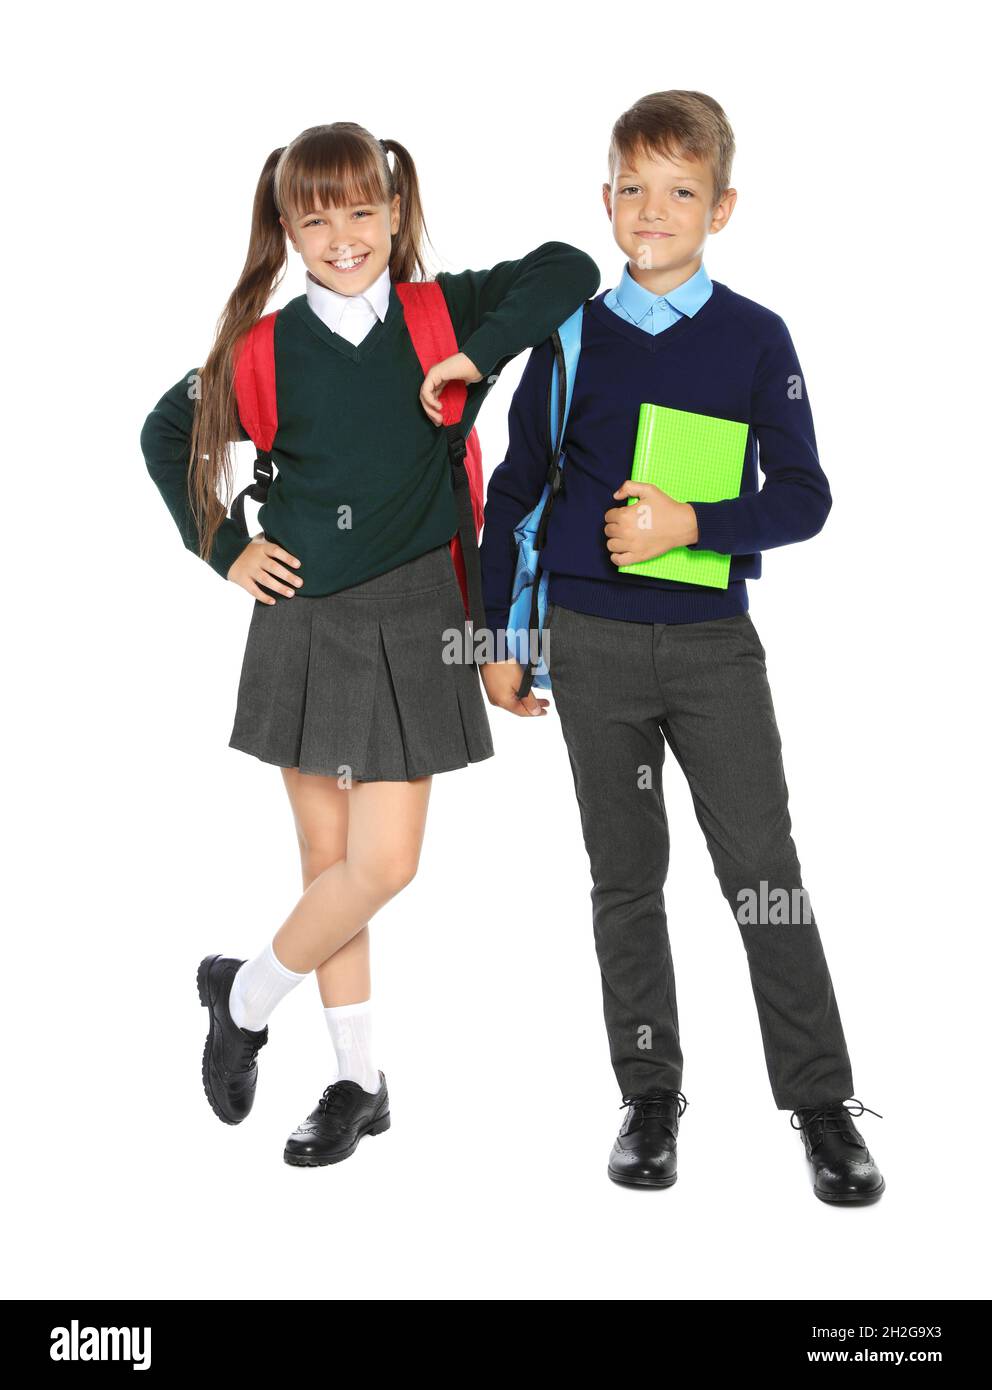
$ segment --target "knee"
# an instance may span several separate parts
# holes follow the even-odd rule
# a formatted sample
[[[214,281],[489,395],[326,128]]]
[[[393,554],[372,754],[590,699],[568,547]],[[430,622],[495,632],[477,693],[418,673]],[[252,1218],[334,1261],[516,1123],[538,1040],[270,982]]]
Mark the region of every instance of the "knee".
[[[718,875],[723,895],[732,908],[739,923],[743,925],[759,923],[804,923],[812,920],[812,911],[797,862],[788,860],[783,863],[737,863],[724,865]]]
[[[419,855],[407,855],[391,860],[386,873],[386,883],[390,896],[397,894],[412,882],[417,873],[419,861]]]
[[[592,895],[593,904],[606,910],[654,905],[661,897],[667,879],[668,855],[648,854],[633,860],[622,856],[591,862],[593,882]]]
[[[300,844],[301,863],[305,880],[311,882],[328,868],[337,863],[344,857],[342,847],[334,842],[308,842],[301,839]]]
[[[757,889],[763,882],[770,886],[790,886],[799,878],[799,866],[794,856],[778,854],[735,856],[717,854],[713,856],[715,872],[725,895],[735,894],[743,888]]]
[[[788,824],[776,822],[772,827],[752,826],[737,842],[721,843],[707,836],[709,850],[715,873],[725,897],[731,900],[742,890],[759,890],[763,882],[769,889],[790,887],[801,881],[801,873],[794,841]]]
[[[399,894],[416,876],[420,854],[400,853],[372,861],[366,861],[349,866],[356,880],[370,899],[380,904]]]

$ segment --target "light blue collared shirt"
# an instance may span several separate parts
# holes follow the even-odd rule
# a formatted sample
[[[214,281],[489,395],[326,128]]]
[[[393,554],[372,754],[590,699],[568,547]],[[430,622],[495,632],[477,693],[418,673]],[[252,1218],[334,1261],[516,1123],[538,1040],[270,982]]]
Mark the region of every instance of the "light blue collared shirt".
[[[712,295],[712,284],[703,263],[689,279],[664,295],[656,295],[638,283],[629,273],[629,263],[625,262],[620,283],[606,294],[603,304],[621,317],[654,336],[686,316],[693,316]]]

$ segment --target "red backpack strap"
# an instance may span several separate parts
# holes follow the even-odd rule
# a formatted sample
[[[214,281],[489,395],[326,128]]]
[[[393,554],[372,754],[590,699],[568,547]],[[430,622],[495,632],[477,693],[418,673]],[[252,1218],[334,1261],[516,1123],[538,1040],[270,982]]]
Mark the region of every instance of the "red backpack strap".
[[[457,341],[445,298],[439,284],[435,281],[395,282],[396,291],[403,305],[404,317],[424,374],[438,362],[458,352]],[[465,382],[453,381],[447,384],[440,398],[444,425],[460,422],[466,399],[467,390]]]
[[[458,512],[458,532],[451,542],[451,552],[466,611],[477,633],[485,628],[478,538],[483,516],[481,452],[476,431],[472,429],[466,439],[460,425],[467,397],[467,385],[461,381],[449,381],[440,396],[443,425],[447,433],[453,485]],[[457,340],[443,291],[437,281],[393,282],[403,307],[405,321],[424,375],[438,362],[459,352]]]
[[[248,533],[244,510],[246,496],[264,504],[273,475],[273,468],[270,452],[278,427],[274,339],[277,310],[258,320],[239,340],[235,347],[233,383],[239,417],[244,429],[256,446],[256,457],[253,470],[254,480],[233,501],[230,514],[246,537]]]
[[[420,282],[395,282],[395,287],[404,307],[404,317],[424,374],[439,361],[459,351],[449,312],[440,286],[434,281]],[[477,431],[473,428],[466,437],[466,470],[468,474],[476,523],[476,535],[481,531],[484,512],[483,484],[480,448]],[[466,382],[450,381],[440,397],[443,421],[446,426],[460,422],[467,396]]]

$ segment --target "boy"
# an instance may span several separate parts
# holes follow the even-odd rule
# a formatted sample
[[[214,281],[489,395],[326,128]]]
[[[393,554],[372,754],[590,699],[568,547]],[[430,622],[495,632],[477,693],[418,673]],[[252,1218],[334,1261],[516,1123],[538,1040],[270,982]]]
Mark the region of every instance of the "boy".
[[[670,846],[660,778],[666,742],[685,773],[723,894],[734,910],[744,941],[774,1100],[802,1133],[817,1197],[830,1203],[864,1203],[878,1199],[885,1183],[851,1116],[843,1100],[853,1092],[849,1057],[821,941],[802,886],[763,646],[748,613],[747,578],[760,576],[762,550],[807,539],[821,530],[832,502],[820,465],[805,385],[790,334],[780,316],[709,278],[701,262],[705,238],[725,228],[737,197],[730,180],[735,138],[721,106],[701,92],[669,91],[643,97],[614,125],[603,197],[616,242],[627,258],[619,284],[585,304],[580,358],[564,444],[565,464],[539,561],[548,576],[548,667],[574,780],[592,876],[593,922],[612,1060],[627,1112],[607,1167],[610,1179],[630,1186],[665,1187],[675,1182],[678,1121],[685,1108],[676,1000],[663,895]],[[513,527],[534,507],[549,476],[548,401],[553,351],[548,341],[533,350],[511,406],[508,455],[489,481],[482,554],[487,621],[494,634],[506,629],[515,558]],[[642,401],[750,424],[740,496],[716,503],[681,502],[628,478]],[[620,573],[619,568],[682,546],[732,555],[729,584],[721,589]],[[489,702],[523,716],[544,714],[548,702],[521,690],[523,668],[511,660],[482,667]],[[741,905],[779,903],[756,920]],[[757,490],[757,447],[765,480]]]

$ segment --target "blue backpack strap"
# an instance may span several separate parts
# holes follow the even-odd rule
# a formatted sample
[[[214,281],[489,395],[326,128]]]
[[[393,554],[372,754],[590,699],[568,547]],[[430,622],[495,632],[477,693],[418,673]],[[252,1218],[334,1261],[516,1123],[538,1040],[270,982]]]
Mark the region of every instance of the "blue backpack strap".
[[[553,458],[556,463],[560,461],[565,429],[571,404],[581,345],[584,303],[557,329],[557,337],[560,350],[555,353],[549,404],[549,442],[553,441]]]
[[[542,513],[534,546],[539,550],[544,545],[554,501],[562,487],[563,452],[564,436],[571,404],[581,345],[584,303],[552,334],[553,362],[549,390],[549,421],[548,425],[549,465],[547,480],[550,492]],[[537,611],[535,606],[534,615],[536,620]]]
[[[545,542],[554,502],[561,489],[564,463],[564,438],[572,400],[580,353],[585,306],[584,302],[552,335],[553,362],[549,388],[549,465],[547,479],[547,492],[534,539],[535,565],[531,591],[530,632],[541,634],[546,606],[547,576],[541,572],[539,553]],[[524,666],[524,676],[517,694],[524,699],[535,682],[539,663],[532,660]],[[538,683],[543,689],[550,685],[543,671]]]

